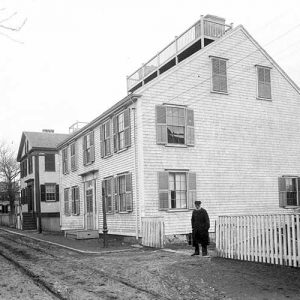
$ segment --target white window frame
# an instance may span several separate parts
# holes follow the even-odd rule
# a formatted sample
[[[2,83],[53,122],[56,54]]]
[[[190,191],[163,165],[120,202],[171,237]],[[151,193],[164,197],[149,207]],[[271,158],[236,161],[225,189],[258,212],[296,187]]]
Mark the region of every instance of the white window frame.
[[[56,184],[54,183],[45,183],[45,201],[48,202],[55,202],[56,200]],[[51,189],[51,188],[55,190],[50,192],[49,193],[49,189]],[[48,199],[48,197],[49,195],[49,198],[53,198],[55,199]],[[50,197],[50,195],[51,195],[53,196]],[[47,190],[48,188],[48,192]]]
[[[264,100],[272,100],[272,93],[271,76],[271,69],[273,68],[269,67],[260,65],[255,65],[256,69],[256,74],[257,80],[256,79],[257,88],[257,99]],[[269,85],[270,92],[270,96],[268,97],[261,95],[259,95],[259,85],[260,83],[265,85]],[[259,78],[259,69],[260,69],[264,71],[264,81],[260,81]],[[269,73],[270,82],[265,81],[266,74],[265,76],[266,69]]]

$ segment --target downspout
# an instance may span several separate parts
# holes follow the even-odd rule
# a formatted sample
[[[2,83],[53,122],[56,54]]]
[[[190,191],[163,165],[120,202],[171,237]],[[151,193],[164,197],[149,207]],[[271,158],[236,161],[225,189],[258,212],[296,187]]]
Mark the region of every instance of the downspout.
[[[138,215],[139,209],[138,190],[138,174],[137,165],[138,167],[137,158],[137,145],[136,126],[136,107],[134,107],[132,108],[133,114],[133,127],[134,133],[133,131],[134,143],[134,164],[135,182],[135,189],[136,207],[136,238],[138,241],[139,235],[139,213]]]

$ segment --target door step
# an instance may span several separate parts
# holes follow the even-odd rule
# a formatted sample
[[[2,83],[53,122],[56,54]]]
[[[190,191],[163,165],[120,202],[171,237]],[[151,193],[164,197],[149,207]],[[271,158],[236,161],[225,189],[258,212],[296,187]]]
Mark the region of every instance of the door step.
[[[67,238],[80,240],[81,239],[94,239],[99,238],[99,234],[98,230],[67,230],[63,233],[65,233],[65,237]]]

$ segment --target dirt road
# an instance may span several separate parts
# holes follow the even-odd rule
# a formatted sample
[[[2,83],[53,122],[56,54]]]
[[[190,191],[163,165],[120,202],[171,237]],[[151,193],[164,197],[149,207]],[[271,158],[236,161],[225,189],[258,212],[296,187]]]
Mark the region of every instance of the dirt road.
[[[96,299],[209,299],[299,299],[300,283],[300,270],[296,269],[272,266],[213,258],[192,257],[186,253],[167,252],[162,250],[140,249],[131,251],[97,255],[85,255],[41,242],[34,241],[28,238],[0,231],[0,254],[15,262],[16,267],[27,270],[27,277],[51,292],[48,299]],[[3,299],[16,299],[12,295],[10,290],[1,288]]]

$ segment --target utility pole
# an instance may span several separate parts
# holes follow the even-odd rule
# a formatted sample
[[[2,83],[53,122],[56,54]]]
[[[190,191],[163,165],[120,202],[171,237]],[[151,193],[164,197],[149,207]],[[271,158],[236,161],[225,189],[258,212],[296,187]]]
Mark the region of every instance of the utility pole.
[[[37,154],[34,155],[35,159],[35,187],[36,205],[36,210],[38,218],[38,232],[41,233],[42,233],[41,214],[41,204],[40,191],[39,172],[39,155]]]
[[[106,248],[107,246],[107,235],[108,231],[107,227],[106,212],[105,195],[104,187],[102,185],[102,202],[103,218],[103,247]]]

